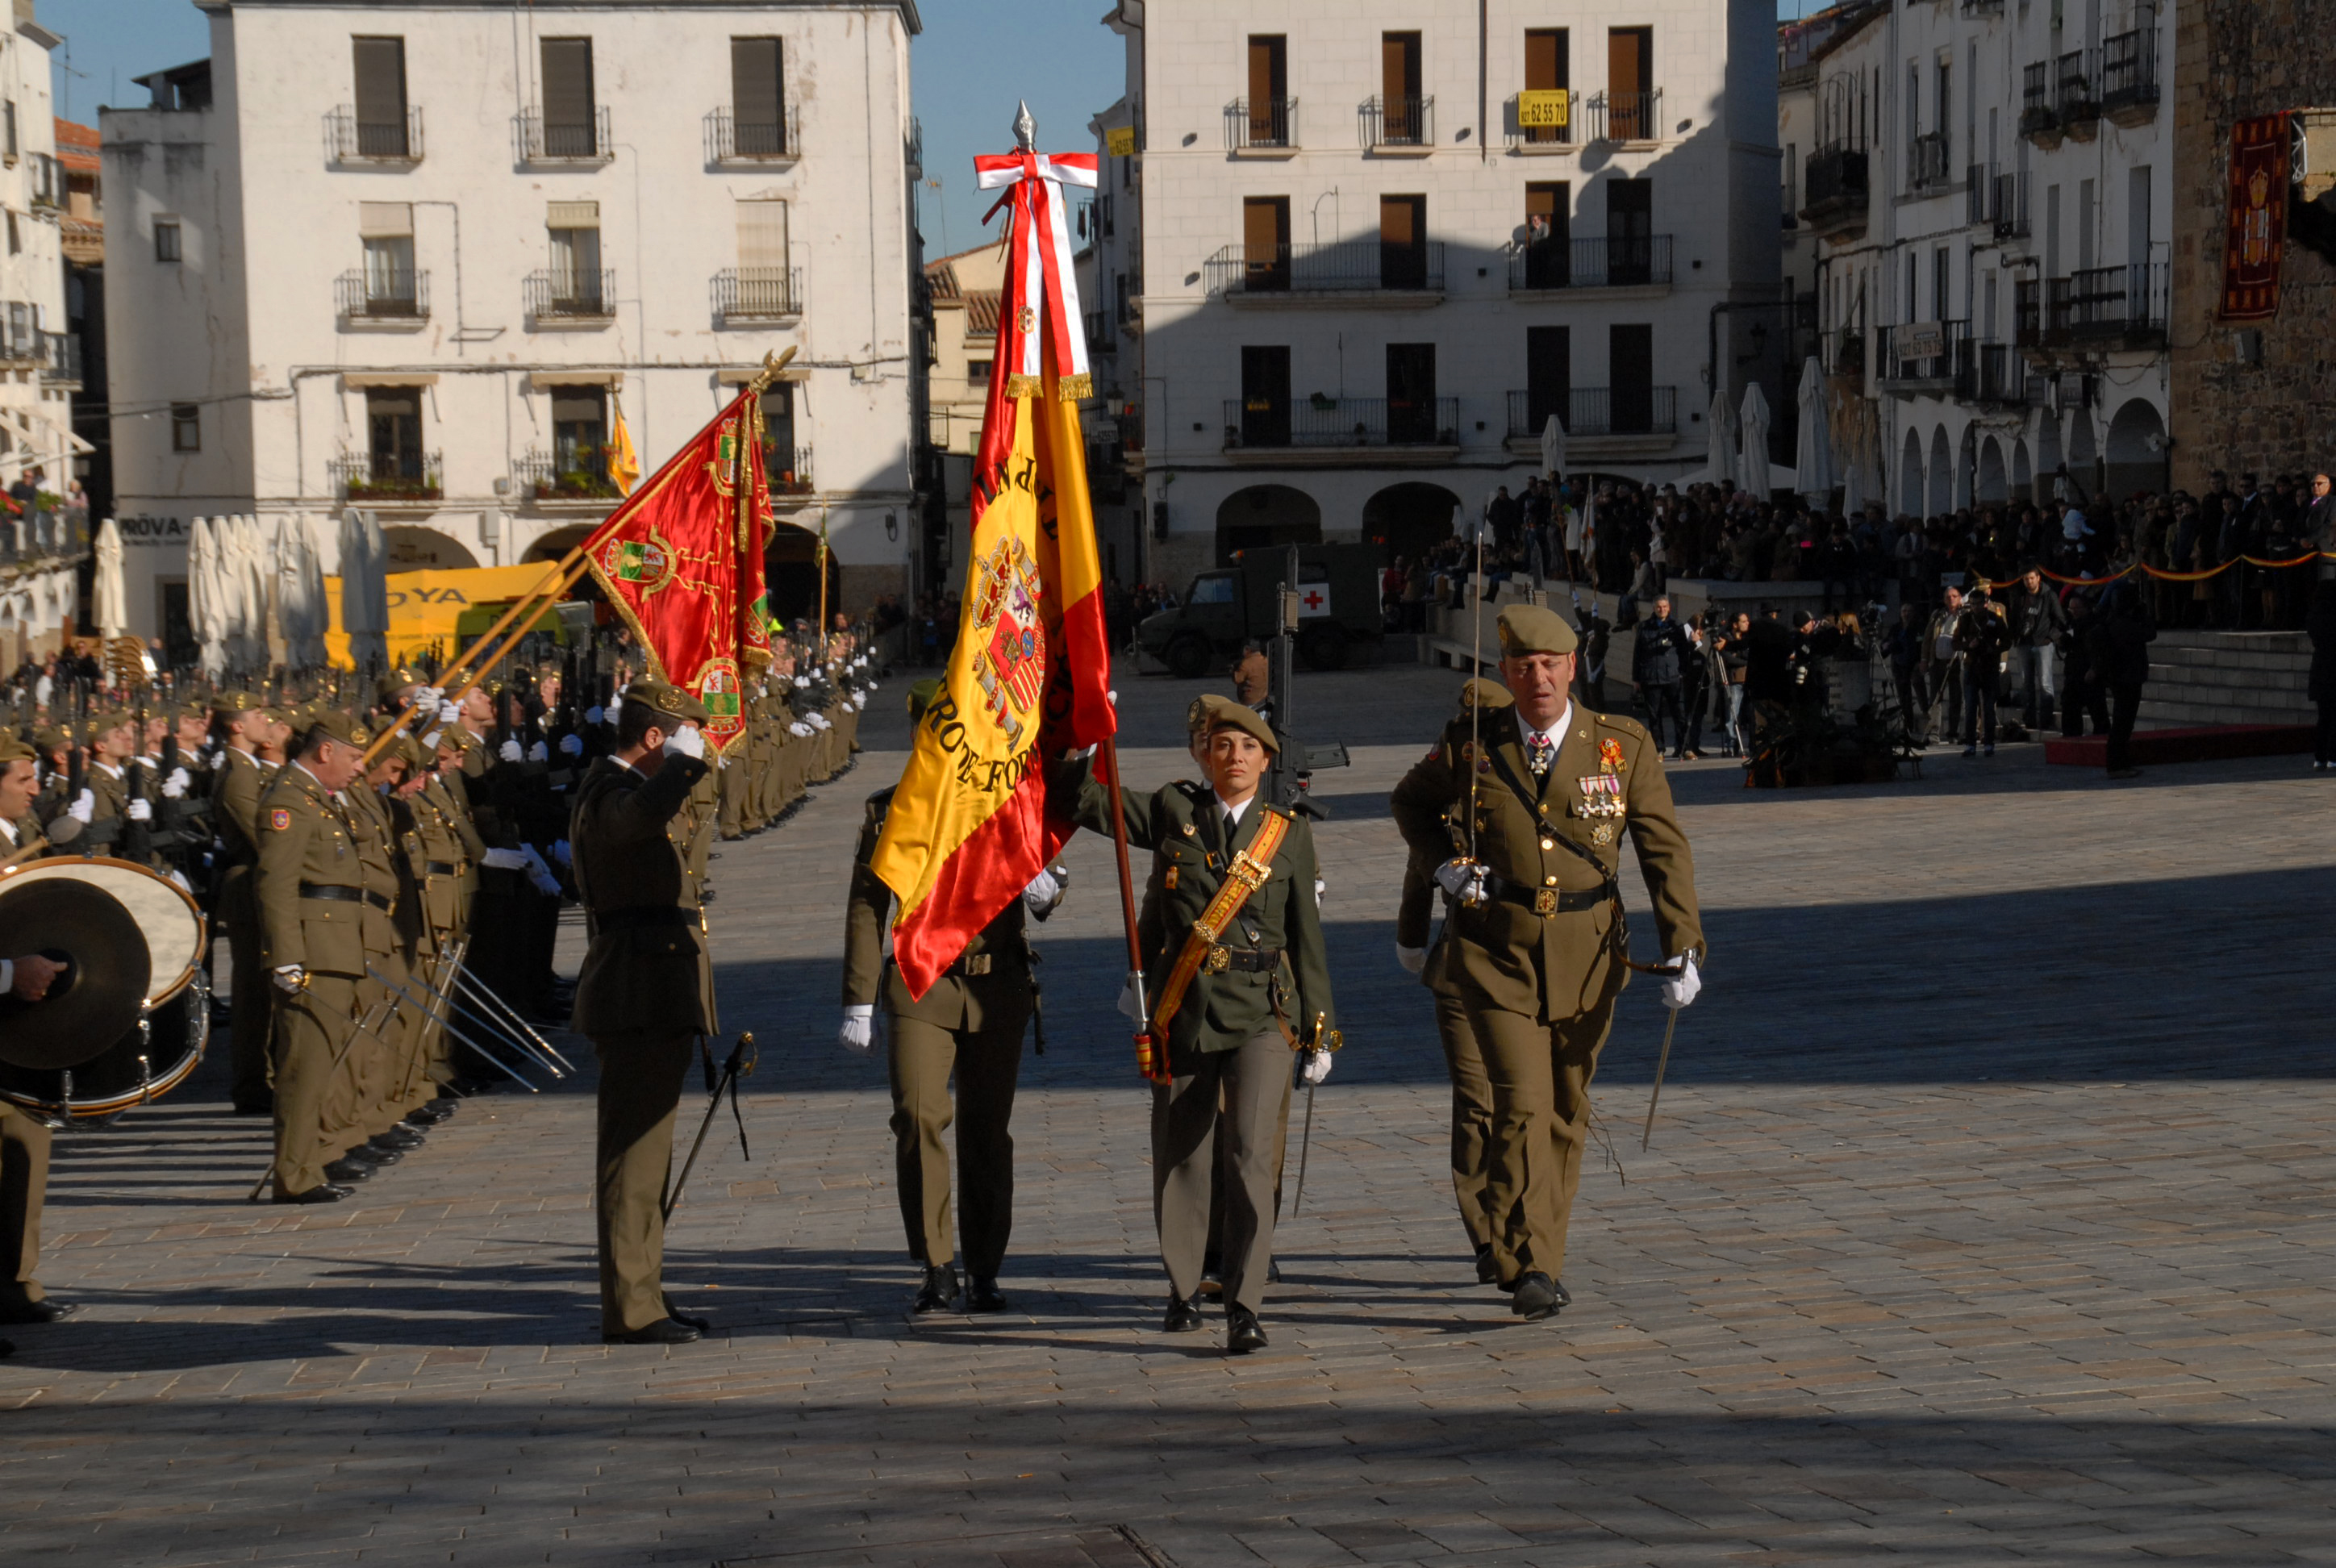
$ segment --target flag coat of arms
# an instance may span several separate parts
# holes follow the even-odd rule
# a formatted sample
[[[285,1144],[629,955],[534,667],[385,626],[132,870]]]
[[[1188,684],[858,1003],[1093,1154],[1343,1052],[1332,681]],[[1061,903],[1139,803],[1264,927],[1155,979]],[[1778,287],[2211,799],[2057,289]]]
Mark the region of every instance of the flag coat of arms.
[[[1012,186],[1014,226],[995,363],[977,459],[962,621],[941,691],[924,713],[871,864],[900,901],[893,928],[894,957],[911,996],[922,996],[976,934],[1005,910],[1075,831],[1068,820],[1046,814],[1043,765],[1050,757],[1099,742],[1114,732],[1100,570],[1076,400],[1087,387],[1083,338],[1061,326],[1081,321],[1062,236],[1061,179],[1093,183],[1094,159],[1026,155],[978,161],[985,184]]]
[[[588,568],[649,655],[652,675],[697,695],[708,709],[705,737],[720,753],[745,733],[743,683],[771,660],[766,618],[764,553],[773,521],[762,455],[759,393],[750,385],[616,510],[586,543]]]

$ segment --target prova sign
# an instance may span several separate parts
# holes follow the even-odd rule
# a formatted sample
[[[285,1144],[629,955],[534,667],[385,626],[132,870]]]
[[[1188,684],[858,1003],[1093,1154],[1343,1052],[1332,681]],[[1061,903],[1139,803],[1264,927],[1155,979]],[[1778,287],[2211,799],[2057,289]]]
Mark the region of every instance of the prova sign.
[[[115,519],[117,529],[124,547],[185,547],[189,541],[188,524],[176,518],[141,515]]]

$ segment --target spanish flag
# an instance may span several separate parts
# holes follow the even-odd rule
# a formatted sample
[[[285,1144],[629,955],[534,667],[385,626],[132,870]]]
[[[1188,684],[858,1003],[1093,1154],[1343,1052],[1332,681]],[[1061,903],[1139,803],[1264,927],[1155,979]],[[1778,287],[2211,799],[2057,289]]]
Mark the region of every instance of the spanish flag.
[[[616,402],[611,393],[614,419],[612,438],[606,450],[608,475],[622,495],[629,495],[641,476],[640,463],[619,403]]]
[[[1035,300],[1056,278],[1034,279],[1022,264],[1032,249],[1012,247],[1000,326],[1043,336],[1046,356],[1039,385],[1009,375],[1010,355],[1000,353],[992,374],[977,463],[961,624],[941,691],[925,713],[872,858],[872,869],[900,900],[893,932],[895,958],[911,996],[922,996],[972,938],[1009,904],[1071,835],[1073,823],[1046,814],[1044,762],[1066,751],[1095,744],[1114,732],[1101,578],[1074,386],[1066,395],[1056,333]],[[1029,220],[1029,207],[1017,202],[1017,223]]]

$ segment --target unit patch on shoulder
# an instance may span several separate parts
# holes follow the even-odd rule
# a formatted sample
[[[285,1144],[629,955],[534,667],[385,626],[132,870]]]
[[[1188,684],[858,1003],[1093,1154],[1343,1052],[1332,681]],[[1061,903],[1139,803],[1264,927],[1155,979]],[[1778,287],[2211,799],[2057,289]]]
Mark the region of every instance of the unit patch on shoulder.
[[[287,831],[291,824],[291,814],[287,808],[273,808],[269,814],[269,825],[273,831]]]

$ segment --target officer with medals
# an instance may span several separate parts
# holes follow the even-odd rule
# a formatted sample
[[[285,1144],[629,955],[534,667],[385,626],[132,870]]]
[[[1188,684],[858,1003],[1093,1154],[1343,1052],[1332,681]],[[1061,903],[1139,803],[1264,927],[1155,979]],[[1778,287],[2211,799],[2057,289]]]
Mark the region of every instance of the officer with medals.
[[[1627,718],[1578,708],[1571,700],[1578,638],[1561,616],[1541,606],[1511,605],[1498,617],[1502,678],[1515,700],[1508,711],[1453,721],[1437,746],[1392,792],[1392,815],[1414,855],[1436,866],[1433,880],[1457,901],[1443,936],[1442,979],[1458,998],[1483,1055],[1492,1101],[1486,1189],[1493,1276],[1521,1319],[1547,1319],[1571,1300],[1561,1281],[1567,1228],[1590,1125],[1589,1089],[1618,998],[1630,976],[1619,873],[1621,837],[1627,833],[1651,899],[1662,953],[1673,962],[1662,999],[1676,1009],[1694,999],[1704,946],[1689,844],[1678,823],[1657,748],[1643,728]]]
[[[1419,975],[1434,995],[1436,1022],[1453,1089],[1450,1164],[1461,1222],[1473,1247],[1479,1282],[1491,1283],[1495,1277],[1492,1255],[1493,1222],[1485,1202],[1489,1162],[1492,1097],[1484,1057],[1461,998],[1450,981],[1445,962],[1449,945],[1431,939],[1431,922],[1439,893],[1433,873],[1439,862],[1413,853],[1407,865],[1398,909],[1397,937],[1398,962],[1409,972]],[[1501,723],[1514,701],[1507,689],[1492,680],[1473,677],[1463,686],[1459,721],[1465,724],[1472,712]],[[1448,927],[1451,898],[1441,895]]]
[[[1222,1258],[1229,1354],[1250,1354],[1268,1344],[1258,1317],[1270,1271],[1293,1053],[1301,1052],[1304,1081],[1321,1082],[1339,1045],[1315,885],[1319,869],[1308,819],[1266,803],[1258,790],[1279,742],[1261,716],[1227,697],[1200,697],[1206,783],[1175,783],[1150,794],[1122,788],[1128,842],[1154,853],[1140,932],[1146,974],[1163,977],[1153,1005],[1153,1036],[1164,1037],[1171,1083],[1154,1086],[1152,1122],[1155,1213],[1172,1292],[1163,1326],[1169,1333],[1196,1330],[1213,1183],[1225,1181]],[[1076,785],[1076,821],[1098,833],[1112,832],[1110,803],[1102,785],[1085,767],[1061,780]],[[1228,1157],[1220,1170],[1217,1152],[1221,1104]]]
[[[1024,913],[1047,918],[1063,896],[1054,875],[1044,871],[966,946],[959,956],[920,998],[911,998],[886,942],[895,895],[869,865],[895,792],[890,787],[870,795],[856,852],[847,912],[841,1044],[860,1055],[873,1049],[877,1003],[884,1008],[900,1203],[910,1256],[926,1270],[910,1310],[920,1315],[956,1307],[960,1286],[957,1267],[959,1238],[968,1276],[963,1308],[977,1314],[1008,1310],[997,1281],[1012,1226],[1013,1148],[1009,1123],[1034,997]],[[938,679],[912,686],[908,705],[912,728],[941,688]],[[957,1133],[959,1218],[953,1226],[948,1149],[942,1139],[954,1120]]]
[[[569,830],[574,880],[587,911],[589,942],[577,984],[573,1027],[592,1040],[600,1058],[597,1127],[597,1210],[603,1339],[613,1344],[676,1344],[696,1340],[706,1324],[675,1313],[662,1289],[663,1197],[672,1161],[673,1129],[685,1076],[697,1038],[718,1028],[704,916],[670,826],[709,769],[701,731],[707,711],[694,696],[662,682],[641,678],[629,685],[618,707],[616,751],[595,761],[578,788]]]

